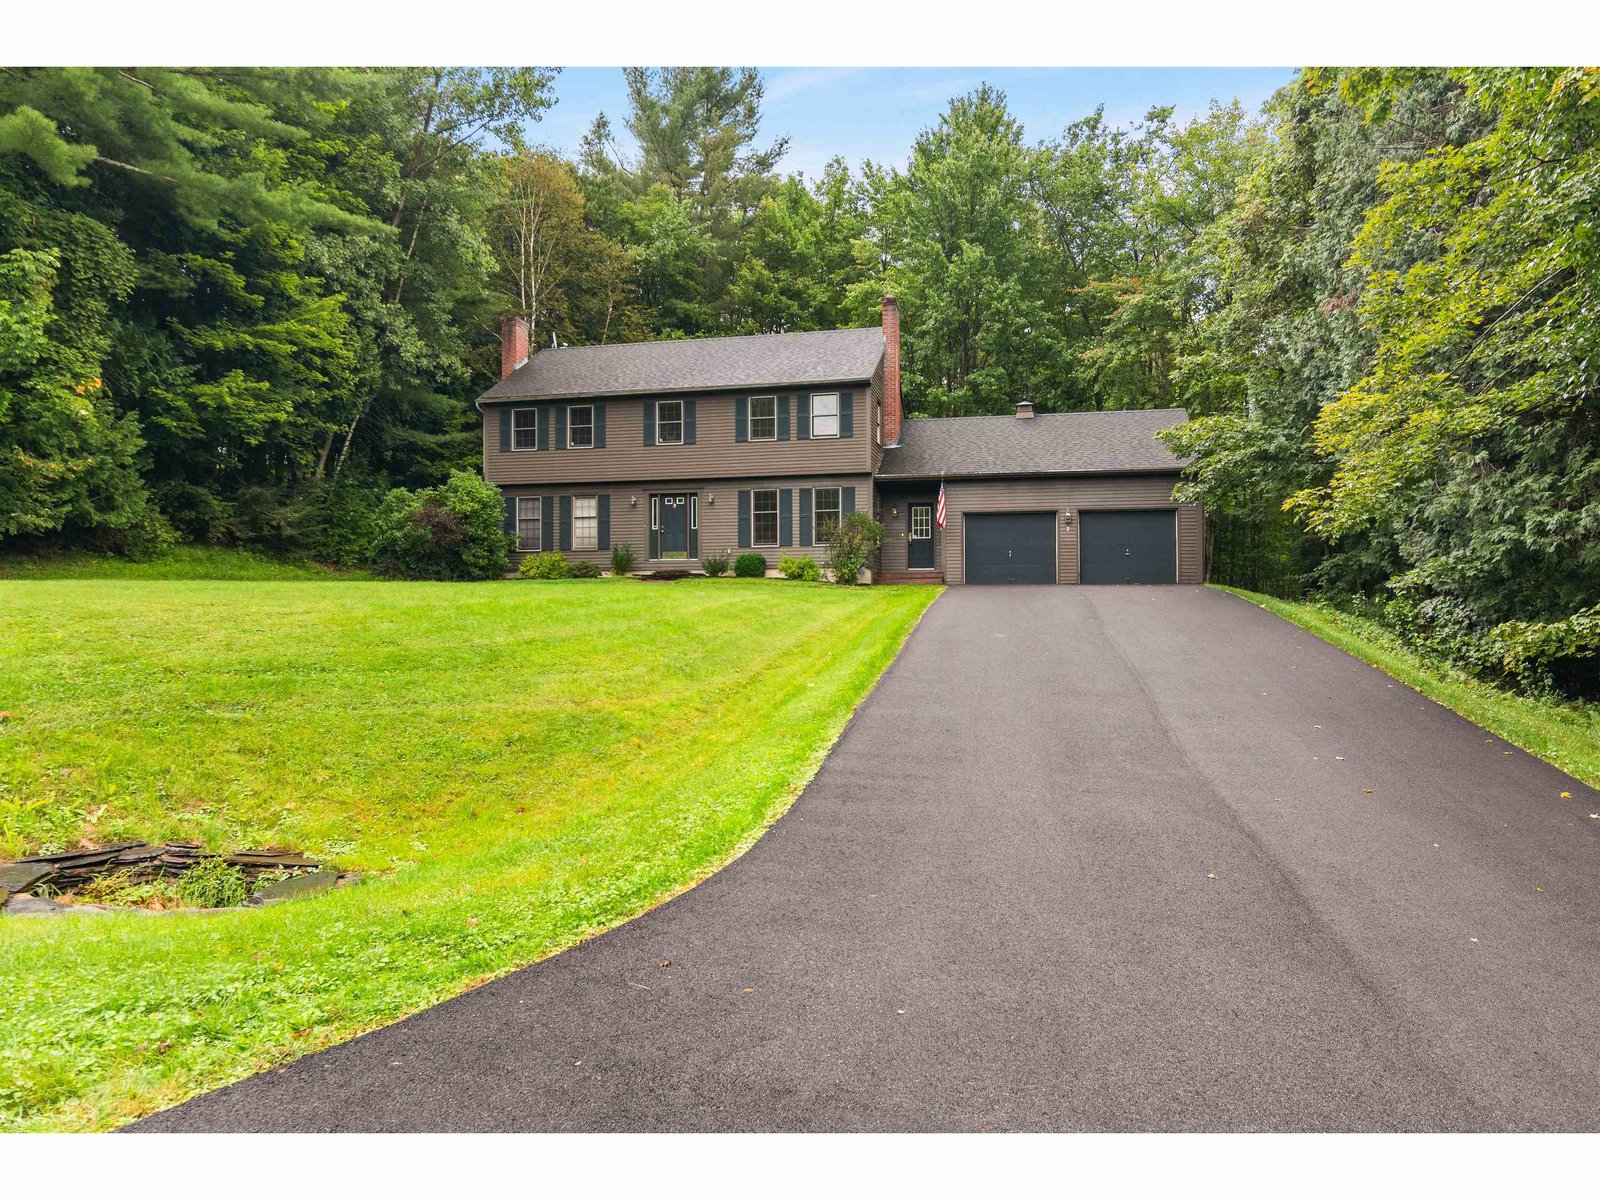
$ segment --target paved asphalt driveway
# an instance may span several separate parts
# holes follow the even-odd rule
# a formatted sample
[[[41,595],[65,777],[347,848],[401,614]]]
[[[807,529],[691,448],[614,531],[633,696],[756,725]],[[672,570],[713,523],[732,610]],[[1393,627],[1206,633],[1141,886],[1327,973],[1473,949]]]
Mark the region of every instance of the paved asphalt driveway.
[[[609,934],[396,1025],[157,1116],[144,1130],[1480,1130],[1600,1128],[1600,928],[1600,795],[1251,604],[1202,588],[953,588],[936,603],[798,804],[750,853],[696,890]]]

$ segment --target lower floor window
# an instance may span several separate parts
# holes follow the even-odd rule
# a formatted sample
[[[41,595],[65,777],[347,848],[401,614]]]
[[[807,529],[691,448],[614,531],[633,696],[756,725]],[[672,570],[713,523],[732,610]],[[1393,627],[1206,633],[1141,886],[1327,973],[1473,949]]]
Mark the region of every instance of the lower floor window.
[[[815,488],[813,502],[814,544],[825,544],[831,540],[832,534],[841,517],[841,488]]]
[[[537,497],[518,497],[517,502],[517,543],[519,551],[535,551],[540,549],[542,532],[541,523],[541,500]]]
[[[598,548],[598,498],[593,496],[585,497],[580,496],[573,499],[573,520],[572,545],[574,550],[592,550]]]
[[[755,490],[752,494],[753,546],[777,546],[779,539],[779,512],[778,491],[774,489]]]

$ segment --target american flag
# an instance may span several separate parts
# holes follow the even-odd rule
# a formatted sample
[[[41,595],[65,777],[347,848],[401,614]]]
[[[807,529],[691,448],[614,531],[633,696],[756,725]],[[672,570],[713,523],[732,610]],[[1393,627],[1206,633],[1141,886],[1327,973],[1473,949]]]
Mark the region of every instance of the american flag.
[[[943,529],[946,524],[946,501],[943,481],[942,479],[938,495],[935,514],[935,522],[938,528]]]

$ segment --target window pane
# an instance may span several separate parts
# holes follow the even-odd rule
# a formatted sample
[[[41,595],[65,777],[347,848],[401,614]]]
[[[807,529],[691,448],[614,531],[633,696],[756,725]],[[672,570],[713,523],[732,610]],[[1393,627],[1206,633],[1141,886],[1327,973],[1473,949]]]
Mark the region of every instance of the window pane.
[[[661,444],[681,444],[683,437],[683,407],[681,401],[662,401],[657,404],[657,441]]]
[[[825,543],[830,540],[833,528],[840,520],[841,488],[819,488],[814,491],[813,509],[814,529],[813,533],[814,541],[819,544]]]
[[[779,523],[778,494],[777,490],[759,490],[752,493],[753,518],[753,544],[759,546],[777,546]]]
[[[512,412],[513,439],[512,444],[514,450],[536,449],[536,409],[519,409]]]
[[[598,508],[597,497],[575,497],[573,503],[573,550],[591,550],[597,548],[598,534]]]
[[[835,394],[822,394],[812,396],[812,437],[838,436],[839,431],[839,396]]]
[[[916,507],[911,510],[911,537],[921,539],[931,537],[931,510],[924,507]]]
[[[592,447],[594,443],[593,416],[593,406],[577,406],[569,409],[568,446],[573,447]]]
[[[776,397],[752,397],[749,402],[750,423],[749,436],[751,440],[776,440],[777,434]]]
[[[517,544],[519,550],[531,551],[540,549],[541,521],[541,503],[538,497],[519,497],[517,503]]]

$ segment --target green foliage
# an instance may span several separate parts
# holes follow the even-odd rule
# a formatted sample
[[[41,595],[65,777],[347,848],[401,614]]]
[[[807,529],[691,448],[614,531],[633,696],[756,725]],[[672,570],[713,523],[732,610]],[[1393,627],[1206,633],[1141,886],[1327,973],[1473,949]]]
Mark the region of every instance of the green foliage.
[[[527,579],[566,579],[571,574],[569,561],[560,553],[554,550],[526,555],[518,566],[518,576]]]
[[[125,869],[96,877],[79,889],[76,895],[81,901],[120,907],[135,907],[159,909],[177,907],[184,903],[181,885],[178,881],[165,878],[139,880],[136,871]]]
[[[738,577],[745,578],[764,578],[767,567],[766,559],[761,553],[751,551],[739,554],[733,563],[733,574]]]
[[[601,566],[594,562],[587,560],[574,560],[568,564],[568,576],[572,578],[591,579],[600,578],[603,573]]]
[[[212,908],[241,906],[250,894],[250,887],[242,870],[218,857],[208,857],[201,860],[178,878],[178,893],[184,904],[191,907]]]
[[[827,557],[828,567],[835,583],[850,585],[857,583],[861,571],[877,555],[885,529],[866,512],[859,510],[845,515],[830,532]]]
[[[508,570],[511,539],[503,530],[503,501],[498,490],[473,472],[455,471],[444,485],[412,492],[399,488],[389,493],[378,512],[371,560],[381,573],[401,578],[446,580],[478,580],[498,578]]]
[[[613,575],[619,577],[627,575],[633,570],[635,558],[631,544],[626,542],[613,543],[611,551],[611,567]]]
[[[727,554],[710,554],[703,558],[702,565],[706,574],[711,577],[719,577],[727,574],[730,568],[730,561]]]
[[[821,567],[814,559],[807,556],[796,556],[782,555],[779,560],[777,569],[786,579],[816,582],[822,579]]]

